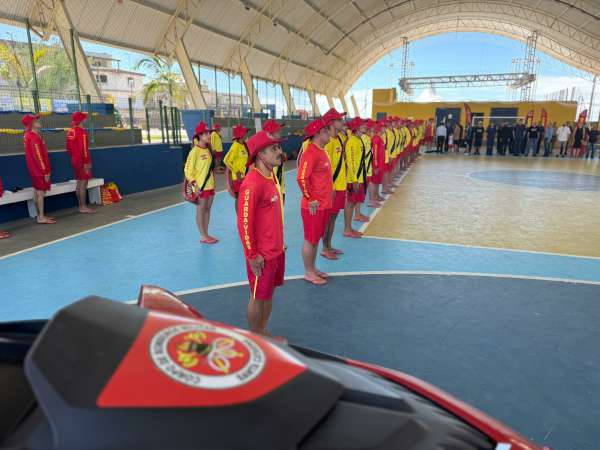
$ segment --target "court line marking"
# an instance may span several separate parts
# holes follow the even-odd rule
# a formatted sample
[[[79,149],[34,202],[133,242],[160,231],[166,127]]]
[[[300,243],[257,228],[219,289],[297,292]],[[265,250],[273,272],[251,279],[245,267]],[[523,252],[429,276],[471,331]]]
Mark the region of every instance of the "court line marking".
[[[448,243],[431,241],[415,240],[398,238],[377,236],[365,236],[363,238],[371,239],[386,240],[422,244],[440,245],[442,246],[461,247],[488,250],[524,253],[564,257],[583,259],[600,260],[600,257],[594,256],[579,255],[559,253],[539,251],[519,249],[504,248],[464,244],[454,243]]]
[[[520,275],[471,272],[433,271],[388,270],[390,271],[370,271],[330,272],[329,275],[333,277],[374,275],[423,275],[446,276],[463,276],[516,279],[569,283],[576,284],[596,285],[600,287],[600,281],[574,279],[566,278]],[[196,293],[248,285],[248,281],[240,281],[236,282],[228,283],[178,291],[174,292],[175,295],[187,295]],[[304,275],[292,275],[284,277],[286,281],[291,280],[302,279]],[[136,302],[138,300],[130,300],[128,303]]]
[[[0,261],[6,259],[41,248],[51,245],[99,230],[105,228],[136,219],[182,205],[188,203],[185,201],[180,202],[143,213],[130,217],[96,227],[80,232],[57,239],[9,254],[0,257]],[[228,191],[224,189],[215,193],[217,195]],[[287,170],[286,173],[290,173],[298,169],[293,167],[293,169]],[[147,190],[142,192],[148,192]]]
[[[382,206],[374,209],[369,216],[369,222],[363,223],[358,231],[364,233],[365,231],[375,218],[379,212],[384,207],[388,200],[393,194],[387,194],[383,203],[382,202]],[[416,161],[411,165],[410,165],[400,177],[395,185],[396,188],[400,186],[404,178],[412,168]]]

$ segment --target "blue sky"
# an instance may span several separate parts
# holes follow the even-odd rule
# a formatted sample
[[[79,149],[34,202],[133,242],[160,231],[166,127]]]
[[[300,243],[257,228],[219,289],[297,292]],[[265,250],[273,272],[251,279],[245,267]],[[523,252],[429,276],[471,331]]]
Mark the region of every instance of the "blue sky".
[[[430,37],[409,43],[409,60],[414,62],[413,76],[431,76],[455,74],[500,73],[511,71],[511,59],[521,58],[524,52],[524,43],[506,37],[481,33],[454,32]],[[538,52],[540,64],[537,88],[537,99],[544,99],[544,94],[568,87],[577,87],[577,97],[582,96],[588,102],[592,84],[590,75],[563,63],[545,54]],[[401,74],[402,49],[396,49],[378,61],[361,76],[350,90],[349,94],[355,94],[362,115],[370,115],[370,89],[396,87]],[[483,88],[437,89],[435,94],[444,101],[485,100],[510,100],[505,86]],[[121,69],[131,69],[144,55],[107,46],[83,41],[85,51],[106,52],[121,60]],[[7,39],[11,32],[15,39],[26,41],[26,30],[0,24],[0,38]],[[274,88],[268,88],[269,103],[283,103],[280,89],[276,94]],[[209,87],[214,86],[214,76],[210,70],[203,70],[202,79],[208,81]],[[227,90],[226,76],[219,76],[218,81],[219,91],[223,92]],[[300,106],[307,106],[308,98],[297,93],[295,102]],[[232,91],[239,92],[239,80],[232,80]],[[318,102],[320,109],[326,108],[326,99],[320,98]],[[262,83],[259,87],[259,94],[262,98],[265,89]],[[417,100],[422,92],[416,91],[413,98]],[[597,103],[596,111],[600,108]]]

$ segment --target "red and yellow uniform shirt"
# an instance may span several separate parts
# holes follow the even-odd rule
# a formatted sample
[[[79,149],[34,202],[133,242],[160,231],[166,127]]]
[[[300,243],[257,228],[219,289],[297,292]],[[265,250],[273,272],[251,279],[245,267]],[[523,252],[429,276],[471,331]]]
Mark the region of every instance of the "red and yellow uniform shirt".
[[[345,154],[347,166],[347,182],[349,183],[364,182],[366,177],[365,170],[364,151],[365,153],[364,144],[361,138],[354,134],[349,137],[345,147]]]
[[[385,129],[385,135],[384,139],[385,147],[385,161],[387,165],[393,156],[393,152],[395,145],[395,136],[392,128],[388,126]]]
[[[40,135],[27,129],[24,134],[25,157],[28,170],[31,177],[42,177],[50,175],[51,169],[47,150],[44,142]]]
[[[67,133],[67,140],[66,147],[73,164],[90,164],[91,162],[88,137],[87,133],[82,127],[74,126]]]
[[[212,154],[210,149],[200,147],[195,145],[191,150],[187,158],[184,169],[184,174],[189,183],[193,182],[197,185],[198,189],[202,188],[203,191],[214,190],[215,184],[213,169],[214,167]]]
[[[253,166],[244,179],[241,186],[238,200],[237,219],[238,232],[242,243],[246,259],[253,259],[260,254],[266,261],[279,257],[284,251],[284,232],[282,198],[273,174],[266,176]]]
[[[331,164],[326,152],[315,144],[311,142],[303,153],[298,170],[297,181],[302,194],[301,205],[301,209],[309,209],[308,203],[317,200],[319,203],[318,210],[326,210],[331,208],[333,191],[332,180],[332,173]]]
[[[372,152],[373,156],[372,159],[372,163],[373,169],[379,169],[379,174],[381,174],[386,161],[385,162],[386,148],[382,136],[379,134],[375,134],[372,139]]]
[[[365,152],[365,167],[368,177],[372,176],[372,146],[371,137],[365,133],[361,135],[361,140],[363,141]]]
[[[210,135],[211,141],[211,146],[212,150],[216,153],[222,153],[223,151],[222,139],[220,135],[217,131],[212,131]]]
[[[330,160],[333,180],[332,179],[333,190],[338,191],[345,191],[347,186],[346,173],[346,167],[344,153],[343,139],[339,135],[334,138],[330,138],[330,141],[325,145],[325,150]]]
[[[244,176],[247,170],[248,152],[245,144],[238,142],[240,141],[234,140],[223,160],[224,164],[229,168],[232,181],[241,180]]]

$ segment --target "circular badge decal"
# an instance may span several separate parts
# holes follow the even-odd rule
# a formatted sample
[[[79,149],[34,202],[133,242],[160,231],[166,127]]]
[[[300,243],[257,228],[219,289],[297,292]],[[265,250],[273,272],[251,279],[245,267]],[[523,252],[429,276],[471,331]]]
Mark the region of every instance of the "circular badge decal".
[[[156,367],[169,377],[179,382],[192,387],[207,389],[231,389],[247,383],[256,378],[265,367],[265,355],[262,349],[253,341],[249,338],[236,332],[206,323],[194,324],[175,325],[164,329],[155,334],[150,344],[150,355]]]

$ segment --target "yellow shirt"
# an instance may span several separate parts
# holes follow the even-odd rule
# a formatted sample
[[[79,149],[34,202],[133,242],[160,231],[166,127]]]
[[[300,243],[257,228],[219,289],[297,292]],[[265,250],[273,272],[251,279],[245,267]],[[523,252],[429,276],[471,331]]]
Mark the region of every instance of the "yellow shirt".
[[[403,127],[404,139],[403,146],[403,150],[406,149],[411,144],[412,140],[412,134],[409,128],[407,127]]]
[[[349,137],[345,147],[345,156],[347,168],[347,182],[349,183],[364,182],[364,175],[361,165],[362,156],[364,144],[361,138],[353,134]],[[362,165],[364,169],[364,160]]]
[[[372,147],[371,138],[368,134],[364,133],[361,137],[362,140],[365,146],[365,167],[367,171],[367,176],[372,176]],[[371,161],[370,165],[369,161]]]
[[[330,138],[330,141],[326,144],[324,149],[326,152],[330,160],[332,170],[332,174],[334,177],[338,166],[341,165],[336,178],[332,180],[333,184],[333,189],[337,191],[345,191],[347,186],[346,165],[344,159],[344,153],[343,138],[339,135],[335,138]]]
[[[231,173],[231,177],[233,181],[237,180],[239,175],[239,179],[243,178],[246,172],[247,167],[246,166],[248,158],[248,154],[245,145],[236,140],[232,143],[231,147],[223,159],[224,164],[228,167]]]
[[[401,141],[403,136],[401,130],[397,128],[393,128],[393,131],[395,139],[395,148],[393,153],[394,157],[398,157],[398,156],[402,150],[402,141]]]
[[[387,165],[392,157],[392,155],[394,147],[394,143],[395,137],[393,132],[391,128],[387,127],[386,126],[385,131],[384,141],[386,145],[385,158],[385,162]]]
[[[275,166],[273,170],[273,172],[275,176],[276,183],[278,183],[280,190],[282,194],[285,194],[285,169],[283,164],[280,166]]]
[[[203,148],[196,146],[194,146],[189,153],[185,164],[184,171],[185,178],[190,182],[195,182],[199,190],[204,185],[203,190],[210,190],[215,188],[214,175],[212,169],[212,165],[213,159],[211,151],[207,148]]]
[[[214,131],[210,133],[211,143],[211,147],[214,152],[223,152],[222,139],[219,133],[215,131]]]
[[[339,139],[341,139],[342,146],[344,146],[346,143],[348,139],[348,134],[342,131],[339,131],[338,134]]]

